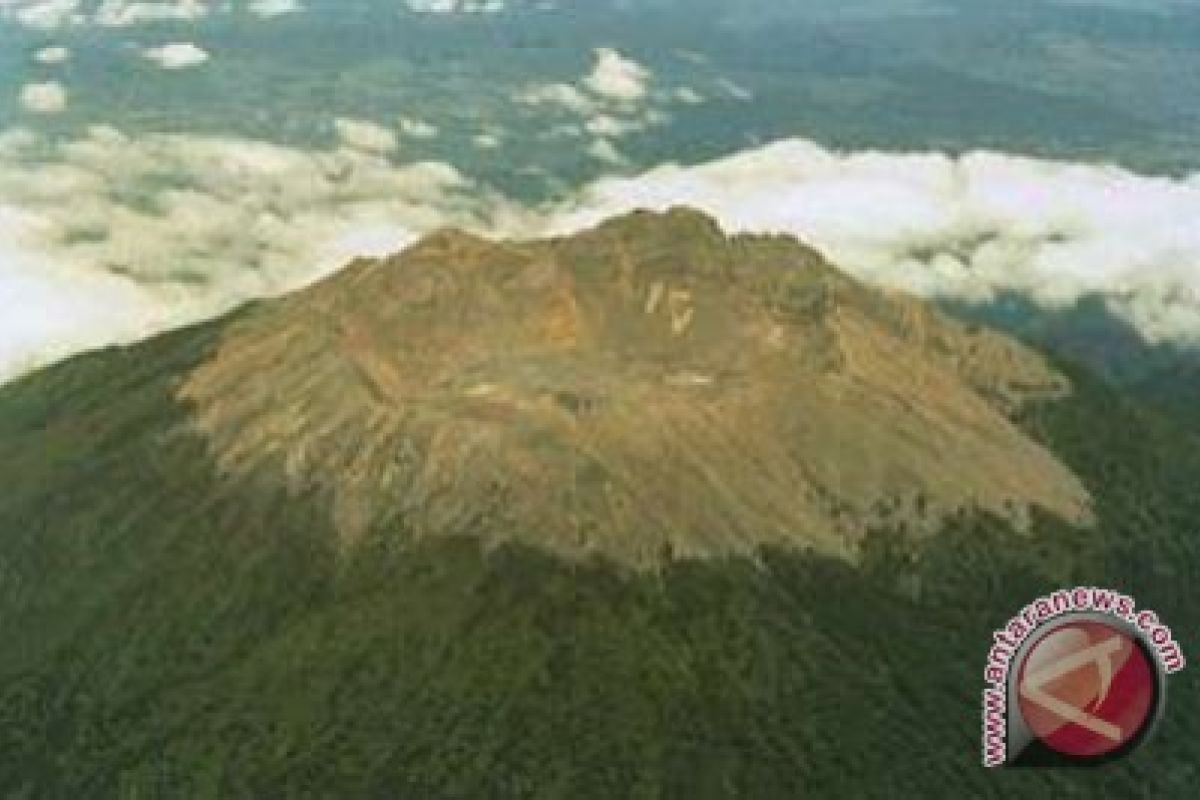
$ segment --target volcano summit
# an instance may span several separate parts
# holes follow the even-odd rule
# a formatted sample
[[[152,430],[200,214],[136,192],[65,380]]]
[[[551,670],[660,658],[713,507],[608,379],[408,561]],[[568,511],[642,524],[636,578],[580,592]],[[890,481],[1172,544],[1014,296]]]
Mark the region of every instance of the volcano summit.
[[[227,326],[213,355],[186,377],[178,393],[224,474],[235,481],[271,473],[291,493],[328,490],[337,529],[348,543],[399,518],[416,537],[475,534],[492,544],[515,540],[575,559],[592,554],[639,567],[675,556],[749,555],[765,543],[850,555],[870,527],[902,521],[915,530],[932,530],[949,513],[977,507],[1021,522],[1033,506],[1078,523],[1089,519],[1089,497],[1074,475],[1008,419],[1031,400],[1062,396],[1069,384],[1036,354],[996,334],[950,321],[911,299],[885,295],[857,284],[793,238],[725,236],[711,219],[682,208],[664,214],[636,213],[571,238],[530,242],[493,242],[446,230],[389,259],[357,262],[337,276],[281,301],[260,305]]]

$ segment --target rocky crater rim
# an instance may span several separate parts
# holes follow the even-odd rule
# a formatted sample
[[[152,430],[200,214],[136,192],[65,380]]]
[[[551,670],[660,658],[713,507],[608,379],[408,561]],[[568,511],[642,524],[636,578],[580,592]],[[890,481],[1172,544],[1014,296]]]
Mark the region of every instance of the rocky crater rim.
[[[932,536],[950,515],[973,508],[1002,516],[1023,530],[1035,509],[1083,526],[1092,522],[1092,500],[1076,475],[1013,421],[1027,404],[1068,394],[1071,384],[1039,354],[998,333],[950,319],[917,299],[861,285],[791,236],[726,236],[715,220],[683,208],[627,214],[575,235],[534,241],[494,241],[455,229],[440,230],[390,258],[357,260],[336,276],[289,296],[257,305],[230,323],[213,355],[184,379],[179,392],[224,474],[234,481],[265,475],[290,492],[328,491],[336,527],[348,546],[372,532],[401,528],[416,537],[472,535],[491,545],[515,541],[573,560],[599,556],[643,570],[667,559],[751,555],[764,545],[810,549],[854,560],[868,531],[885,526],[915,536]]]

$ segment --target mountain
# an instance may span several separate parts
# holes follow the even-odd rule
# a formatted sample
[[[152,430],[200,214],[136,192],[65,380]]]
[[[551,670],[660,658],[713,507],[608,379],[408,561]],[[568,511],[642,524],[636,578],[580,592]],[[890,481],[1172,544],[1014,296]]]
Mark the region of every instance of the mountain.
[[[981,304],[944,299],[940,304],[943,310],[961,319],[994,327],[1063,359],[1079,365],[1147,405],[1163,412],[1195,430],[1200,420],[1200,350],[1193,344],[1148,341],[1133,325],[1113,312],[1102,297],[1088,296],[1063,309],[1047,310],[1018,295],[1008,294]]]
[[[432,237],[392,259],[358,262],[332,280],[274,304],[254,309],[224,331],[211,357],[185,379],[177,393],[223,474],[238,482],[262,476],[285,483],[290,494],[328,490],[341,539],[350,543],[398,516],[422,538],[482,531],[487,544],[517,540],[568,558],[598,554],[630,565],[654,565],[666,552],[682,556],[748,555],[768,543],[850,555],[870,527],[892,517],[932,529],[949,513],[972,506],[1015,517],[1034,505],[1070,520],[1086,520],[1091,499],[1074,474],[1010,423],[1008,415],[1029,401],[1066,393],[1068,383],[1038,356],[988,331],[967,329],[912,302],[863,290],[794,241],[746,237],[726,239],[713,221],[680,209],[662,216],[636,213],[569,240],[498,244],[450,231]]]
[[[1113,312],[1102,296],[1086,296],[1063,309],[1046,309],[1015,293],[1007,293],[983,304],[950,300],[941,302],[945,310],[960,318],[994,327],[1084,366],[1109,382],[1141,396],[1144,389],[1162,382],[1165,377],[1200,372],[1200,354],[1195,347],[1169,342],[1150,342],[1130,322]],[[1151,392],[1146,398],[1157,400]]]
[[[614,797],[981,796],[1002,783],[1029,796],[1059,797],[1085,789],[1155,797],[1190,796],[1198,692],[1185,671],[1153,745],[1101,774],[989,774],[978,768],[978,696],[990,633],[1036,594],[1072,581],[1115,585],[1155,608],[1181,632],[1200,624],[1188,587],[1200,574],[1197,437],[1184,426],[1002,335],[858,284],[791,237],[727,236],[703,215],[680,208],[664,214],[635,213],[566,239],[495,243],[457,231],[439,232],[392,258],[359,261],[301,292],[133,346],[84,355],[1,388],[0,392],[0,786],[9,797]]]

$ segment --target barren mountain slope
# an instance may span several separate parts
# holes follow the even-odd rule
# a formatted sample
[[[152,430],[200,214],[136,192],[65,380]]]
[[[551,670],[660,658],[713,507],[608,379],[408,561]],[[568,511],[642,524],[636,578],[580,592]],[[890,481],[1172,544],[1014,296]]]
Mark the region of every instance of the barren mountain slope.
[[[1009,420],[1030,399],[1062,396],[1070,385],[1038,355],[997,334],[952,322],[912,299],[885,295],[857,284],[793,238],[726,236],[706,217],[683,208],[664,214],[634,213],[572,238],[530,242],[493,242],[446,230],[389,259],[362,262],[296,295],[252,309],[225,332],[214,355],[187,378],[179,390],[229,480],[276,473],[293,493],[330,489],[337,528],[348,543],[399,517],[420,537],[474,533],[493,543],[515,539],[572,559],[595,553],[634,566],[650,566],[668,557],[746,554],[767,543],[853,556],[867,529],[884,523],[927,532],[957,509],[985,509],[1023,526],[1031,506],[1080,524],[1090,519],[1088,494],[1071,472]]]

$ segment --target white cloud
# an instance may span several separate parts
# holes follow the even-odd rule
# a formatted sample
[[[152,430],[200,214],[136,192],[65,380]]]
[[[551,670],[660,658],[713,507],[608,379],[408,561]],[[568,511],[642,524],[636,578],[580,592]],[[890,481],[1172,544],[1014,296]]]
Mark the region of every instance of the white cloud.
[[[303,5],[297,0],[252,0],[248,6],[248,10],[255,15],[268,18],[303,11]]]
[[[593,139],[586,151],[592,158],[611,164],[625,164],[626,160],[613,144],[613,140],[667,123],[670,117],[652,103],[649,91],[651,75],[648,70],[614,50],[601,48],[595,51],[595,63],[590,73],[582,78],[577,85],[563,82],[536,84],[524,87],[514,95],[514,101],[526,106],[551,108],[578,118],[578,124],[558,123],[547,127],[537,136],[544,140],[589,136]]]
[[[675,92],[675,98],[680,102],[689,105],[697,105],[704,103],[704,97],[694,89],[689,87],[680,87]]]
[[[99,25],[109,27],[122,27],[150,22],[175,21],[194,21],[205,17],[211,12],[210,3],[205,0],[162,0],[155,2],[129,2],[129,0],[103,0],[92,17],[92,21]]]
[[[522,89],[515,94],[514,99],[519,104],[531,106],[556,106],[579,115],[587,115],[594,112],[597,105],[577,87],[565,83],[534,84]]]
[[[68,97],[67,92],[61,83],[53,82],[32,83],[25,85],[22,89],[20,95],[21,104],[30,112],[47,115],[60,113],[66,109]]]
[[[122,27],[161,22],[194,22],[216,14],[228,14],[239,5],[229,0],[101,0],[97,3],[80,0],[0,0],[0,18],[11,19],[28,27],[45,30],[57,29],[65,26],[93,24],[105,27]],[[264,18],[273,18],[304,10],[301,0],[249,0],[243,5],[249,13]]]
[[[499,148],[502,144],[502,140],[499,134],[491,132],[483,132],[474,136],[472,140],[475,147],[482,150],[491,150]]]
[[[619,165],[624,164],[626,160],[613,143],[605,139],[596,139],[591,142],[586,152],[593,158],[602,162],[614,165]]]
[[[840,153],[800,139],[781,142],[696,166],[665,165],[635,177],[603,179],[549,209],[527,209],[437,162],[395,166],[379,154],[392,132],[369,123],[342,120],[343,147],[309,151],[237,139],[158,134],[132,137],[102,126],[65,142],[24,131],[0,135],[0,377],[84,347],[102,345],[212,315],[249,298],[278,294],[324,275],[356,255],[393,251],[421,233],[450,224],[512,237],[566,233],[634,208],[690,204],[714,214],[729,231],[796,233],[860,278],[925,294],[985,299],[1000,291],[1015,291],[1053,308],[1089,294],[1102,296],[1151,340],[1200,340],[1200,178],[1153,178],[1113,167],[1052,162],[986,152],[954,158],[938,154]],[[610,140],[590,139],[591,156],[619,165],[624,159]]]
[[[392,130],[368,121],[343,118],[334,121],[335,129],[340,141],[345,147],[365,153],[382,155],[393,152],[398,149],[398,139]]]
[[[34,58],[38,63],[49,65],[56,65],[65,63],[70,59],[71,53],[69,49],[59,46],[53,46],[41,49],[35,53]]]
[[[80,12],[81,0],[4,0],[0,5],[0,14],[5,18],[15,19],[18,23],[36,29],[49,30],[61,27],[68,24],[81,22],[83,18]]]
[[[24,253],[13,247],[36,233],[36,221],[0,204],[0,242],[4,242],[0,266],[0,306],[4,311],[0,329],[0,381],[40,364],[101,343],[130,341],[161,328],[168,321],[161,306],[133,282],[110,275],[60,269],[51,258]]]
[[[596,61],[594,68],[584,81],[585,85],[596,94],[609,99],[627,102],[639,101],[646,96],[651,76],[649,70],[613,49],[602,48],[595,51]]]
[[[418,119],[405,117],[402,117],[398,120],[401,132],[406,136],[417,139],[429,139],[436,138],[439,133],[439,129],[434,125],[426,121]]]
[[[803,140],[789,140],[696,167],[664,166],[637,177],[602,179],[560,210],[549,225],[550,232],[574,230],[630,209],[693,205],[714,215],[731,231],[794,233],[823,250],[835,261],[865,280],[922,293],[986,300],[1001,291],[1016,291],[1048,307],[1061,307],[1087,295],[1101,295],[1150,340],[1183,339],[1200,342],[1200,214],[1200,175],[1178,180],[1143,176],[1114,167],[1062,163],[984,152],[953,158],[938,154],[838,153]]]
[[[651,72],[613,49],[602,48],[595,51],[594,68],[576,84],[562,82],[537,84],[523,88],[515,94],[514,100],[521,104],[533,106],[556,106],[581,116],[589,116],[599,113],[606,106],[609,113],[635,112],[636,104],[648,97]]]
[[[209,61],[210,57],[207,52],[193,43],[187,42],[176,42],[153,48],[148,49],[143,52],[143,57],[158,64],[161,68],[171,70],[184,69],[199,66]]]
[[[60,141],[25,131],[0,134],[0,378],[81,348],[109,344],[210,316],[250,298],[275,295],[322,276],[357,255],[391,253],[422,233],[451,223],[475,229],[525,229],[512,218],[525,213],[443,164],[433,162],[395,166],[373,154],[353,149],[301,150],[248,140],[165,134],[130,136],[112,128],[95,126],[79,139]]]
[[[497,13],[505,10],[507,4],[502,0],[406,0],[406,4],[409,10],[419,13]]]

